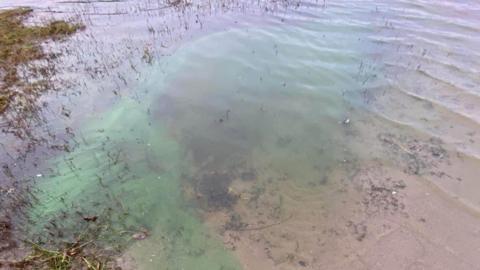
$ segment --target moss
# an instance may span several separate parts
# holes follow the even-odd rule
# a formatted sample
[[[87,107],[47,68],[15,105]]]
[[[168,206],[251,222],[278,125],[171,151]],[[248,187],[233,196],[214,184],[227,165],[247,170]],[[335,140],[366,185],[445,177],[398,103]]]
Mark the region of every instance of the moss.
[[[16,8],[9,10],[1,11],[0,14],[0,107],[0,113],[5,111],[12,101],[13,96],[26,94],[23,89],[31,89],[26,82],[22,81],[17,71],[19,67],[35,60],[46,59],[51,56],[44,53],[40,44],[47,40],[56,40],[64,38],[84,28],[84,25],[70,23],[65,21],[53,21],[41,26],[28,26],[23,23],[33,11],[31,8]]]

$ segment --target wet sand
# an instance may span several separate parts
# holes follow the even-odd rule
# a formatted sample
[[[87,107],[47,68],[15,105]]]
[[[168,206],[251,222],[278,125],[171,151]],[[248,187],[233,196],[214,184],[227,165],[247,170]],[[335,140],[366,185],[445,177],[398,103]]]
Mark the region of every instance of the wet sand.
[[[324,193],[326,188],[296,191],[294,187],[280,184],[278,189],[264,191],[268,194],[282,194],[285,199],[284,207],[285,217],[276,219],[264,218],[273,207],[263,197],[263,204],[254,210],[241,202],[236,209],[244,224],[240,228],[224,229],[230,218],[227,213],[217,213],[207,216],[207,222],[216,230],[223,235],[225,246],[236,254],[245,269],[420,269],[478,269],[479,232],[479,213],[469,209],[422,178],[406,174],[374,163],[365,165],[348,183],[339,187],[326,187],[330,192]],[[341,176],[332,176],[333,179],[341,179]]]
[[[275,177],[259,174],[262,184],[238,180],[232,184],[231,191],[240,198],[233,212],[225,211],[205,213],[206,222],[217,232],[222,235],[225,246],[237,256],[245,269],[479,269],[478,257],[480,232],[480,216],[473,197],[469,196],[466,190],[478,190],[476,175],[479,161],[471,161],[454,151],[443,150],[444,144],[434,146],[428,141],[395,141],[394,136],[377,138],[383,145],[383,151],[396,158],[396,163],[390,163],[379,160],[362,161],[352,165],[346,163],[328,174],[322,182],[298,186],[284,176]],[[412,162],[425,164],[418,172]]]

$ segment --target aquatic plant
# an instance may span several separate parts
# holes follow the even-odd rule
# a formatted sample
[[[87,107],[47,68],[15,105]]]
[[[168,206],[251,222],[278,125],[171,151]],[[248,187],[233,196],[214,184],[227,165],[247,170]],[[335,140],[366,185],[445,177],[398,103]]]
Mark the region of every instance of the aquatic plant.
[[[0,267],[5,267],[21,269],[49,269],[56,270],[79,269],[99,270],[108,269],[108,259],[94,254],[87,251],[87,247],[93,243],[92,241],[83,241],[79,240],[75,242],[67,244],[64,248],[56,250],[51,250],[34,243],[30,242],[33,250],[31,254],[27,256],[23,259],[18,261],[0,262]]]
[[[50,85],[46,79],[28,82],[20,77],[19,72],[19,68],[36,60],[47,60],[55,58],[56,54],[49,54],[45,53],[40,44],[48,40],[58,40],[70,35],[85,27],[81,24],[68,22],[60,20],[54,20],[45,25],[40,26],[36,25],[25,25],[24,22],[33,11],[31,8],[21,7],[0,12],[0,113],[3,113],[9,106],[15,97],[23,98],[28,101],[39,94],[42,91],[46,90]],[[32,67],[30,71],[38,75],[47,75],[52,73],[51,67],[38,65]]]

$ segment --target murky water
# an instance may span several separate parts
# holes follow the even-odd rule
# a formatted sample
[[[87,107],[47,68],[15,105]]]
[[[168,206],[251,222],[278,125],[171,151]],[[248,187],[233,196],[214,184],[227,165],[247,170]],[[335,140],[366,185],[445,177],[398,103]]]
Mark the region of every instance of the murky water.
[[[66,123],[73,128],[74,138],[66,140],[72,145],[70,152],[52,155],[28,173],[35,179],[35,203],[26,209],[28,221],[22,220],[23,229],[33,237],[46,241],[50,238],[70,239],[79,232],[94,230],[103,246],[120,252],[123,267],[138,269],[319,269],[363,269],[350,263],[365,262],[345,256],[363,248],[362,241],[377,238],[368,221],[383,215],[415,216],[408,206],[397,193],[423,182],[433,183],[435,192],[452,196],[468,211],[477,213],[480,205],[475,177],[479,167],[480,76],[480,56],[476,50],[480,45],[480,5],[476,3],[397,1],[383,3],[364,1],[350,2],[336,1],[276,4],[268,3],[247,4],[229,3],[186,7],[181,18],[174,13],[157,14],[160,2],[144,1],[133,4],[127,1],[108,3],[44,3],[59,11],[78,13],[92,21],[89,32],[77,40],[86,54],[67,58],[72,63],[93,61],[100,56],[106,56],[105,63],[118,62],[119,74],[107,72],[103,79],[85,80],[83,94],[68,96],[69,114],[74,116],[58,120],[58,110],[46,111],[52,130],[62,130]],[[138,63],[147,47],[158,57],[152,64]],[[460,269],[467,269],[476,262],[467,254]],[[383,171],[365,180],[364,171]],[[127,57],[119,47],[135,48]],[[94,222],[85,221],[89,217],[99,218]],[[342,238],[344,245],[334,242]]]

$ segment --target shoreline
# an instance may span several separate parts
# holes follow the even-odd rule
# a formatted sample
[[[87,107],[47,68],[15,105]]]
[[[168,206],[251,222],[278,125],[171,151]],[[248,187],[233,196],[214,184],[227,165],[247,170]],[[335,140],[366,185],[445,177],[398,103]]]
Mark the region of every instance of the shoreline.
[[[64,266],[96,264],[93,268],[120,266],[129,269],[156,269],[157,265],[238,269],[477,269],[480,262],[475,254],[480,248],[480,202],[477,198],[479,124],[474,117],[478,111],[477,101],[457,93],[456,82],[475,84],[473,77],[461,82],[456,70],[451,77],[445,75],[446,66],[460,66],[461,56],[431,46],[424,40],[405,42],[404,15],[421,7],[407,7],[405,14],[391,11],[385,2],[369,8],[350,3],[307,4],[263,2],[254,7],[239,4],[197,6],[181,1],[160,10],[159,2],[144,6],[128,2],[60,4],[52,7],[51,14],[69,14],[86,21],[86,28],[78,26],[72,33],[83,31],[56,47],[55,43],[41,43],[45,52],[57,49],[66,56],[59,60],[60,71],[51,76],[66,86],[34,96],[39,116],[21,120],[23,127],[32,129],[20,134],[2,125],[1,143],[0,200],[4,206],[7,198],[22,205],[12,223],[0,223],[0,229],[38,227],[31,253],[41,259],[49,255]],[[0,257],[12,262],[26,257],[29,244],[12,245],[8,254],[0,244]],[[429,61],[444,54],[452,58],[451,63]],[[13,231],[0,237],[22,240]],[[440,33],[434,41],[442,42],[450,37]],[[210,254],[215,260],[202,260],[202,254]],[[438,4],[438,12],[451,16],[443,7]],[[476,39],[466,39],[464,44],[475,44]],[[369,17],[369,23],[353,25]],[[62,261],[61,253],[73,254]],[[32,137],[31,143],[18,134]],[[119,14],[103,16],[113,10]]]

